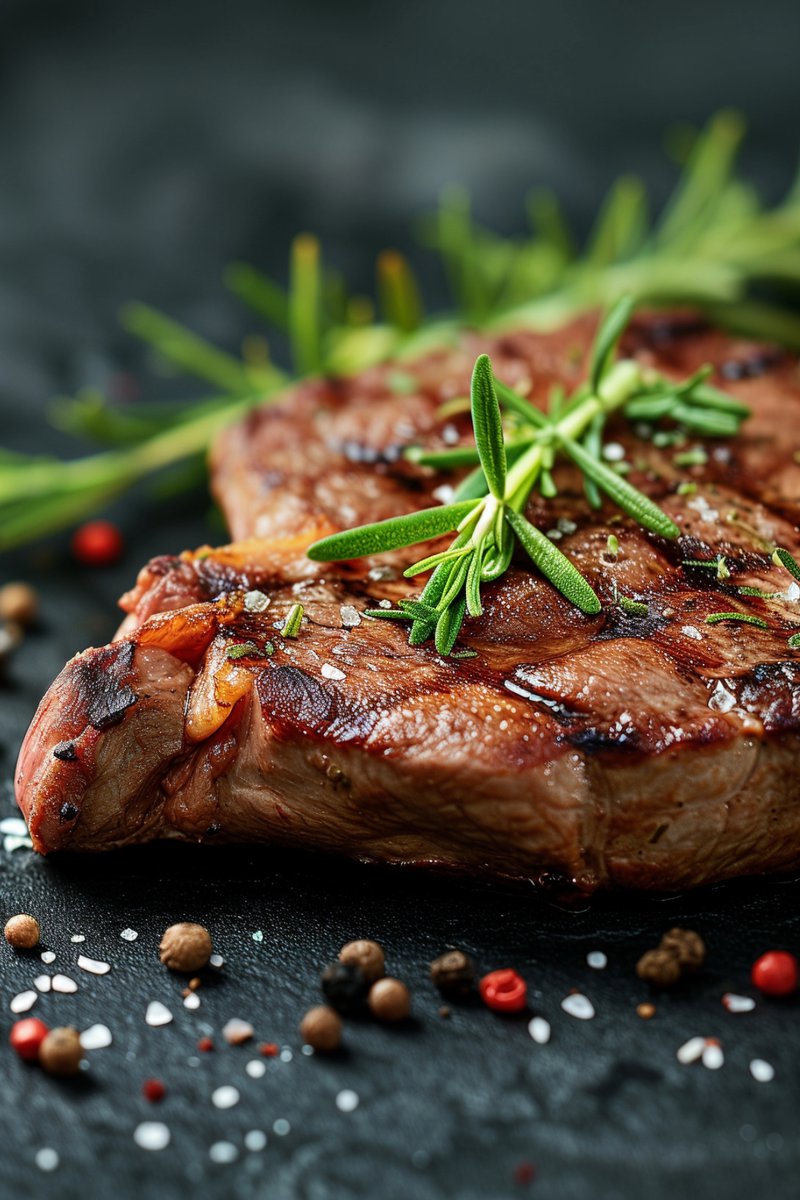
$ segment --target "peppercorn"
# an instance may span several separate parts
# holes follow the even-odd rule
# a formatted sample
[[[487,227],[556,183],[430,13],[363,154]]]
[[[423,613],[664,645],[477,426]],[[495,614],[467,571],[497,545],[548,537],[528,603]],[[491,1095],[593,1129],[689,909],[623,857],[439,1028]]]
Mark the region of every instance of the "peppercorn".
[[[322,973],[321,980],[322,990],[329,1004],[339,1012],[344,1013],[352,1011],[362,1003],[368,989],[368,982],[362,969],[355,964],[338,961],[328,965]]]
[[[383,948],[376,942],[366,939],[359,939],[346,944],[339,952],[339,958],[341,962],[353,964],[361,969],[368,983],[372,983],[383,976],[385,972],[385,960]]]
[[[0,620],[24,627],[30,626],[36,618],[38,607],[38,597],[36,592],[30,585],[20,582],[12,582],[0,588]]]
[[[677,957],[683,972],[692,972],[698,970],[702,965],[706,956],[706,946],[700,935],[693,931],[677,928],[673,928],[661,939],[660,948],[671,951]]]
[[[638,1004],[636,1010],[637,1014],[641,1019],[648,1020],[652,1019],[656,1013],[656,1007],[651,1003],[645,1002]]]
[[[10,1031],[9,1040],[12,1047],[21,1058],[26,1061],[34,1061],[38,1060],[40,1047],[48,1033],[48,1027],[40,1020],[36,1018],[24,1018],[14,1023]]]
[[[680,961],[677,956],[672,950],[660,949],[654,949],[647,952],[641,957],[636,966],[636,973],[639,978],[657,987],[670,987],[678,982],[682,974]]]
[[[100,567],[111,565],[121,557],[124,546],[122,537],[116,526],[107,521],[98,520],[85,523],[76,530],[72,539],[72,550],[76,560],[87,566]]]
[[[342,1029],[342,1021],[338,1014],[330,1007],[320,1005],[309,1010],[302,1019],[299,1027],[301,1036],[305,1044],[310,1045],[314,1050],[322,1052],[330,1052],[335,1050],[341,1045]]]
[[[772,951],[764,954],[754,963],[751,972],[752,983],[764,994],[775,997],[783,997],[792,994],[798,987],[798,962],[794,955],[781,951]]]
[[[500,1012],[519,1012],[525,1008],[527,997],[527,985],[515,970],[508,968],[491,971],[481,979],[479,986],[480,995],[487,1007]]]
[[[70,1027],[60,1027],[51,1030],[43,1040],[39,1049],[39,1061],[44,1070],[53,1075],[60,1076],[70,1076],[79,1072],[80,1062],[83,1054],[78,1031]]]
[[[202,925],[188,922],[180,922],[168,928],[162,937],[159,949],[161,962],[170,969],[188,973],[196,972],[207,965],[212,952],[212,943],[210,934]]]
[[[15,949],[31,949],[38,945],[40,938],[40,927],[38,921],[32,916],[28,914],[18,914],[9,919],[4,928],[5,939]]]
[[[197,1044],[198,1051],[203,1052],[211,1052],[214,1048],[214,1044],[211,1038],[206,1036],[200,1039]]]
[[[145,1099],[152,1103],[158,1103],[163,1099],[166,1094],[166,1089],[164,1084],[158,1079],[147,1079],[142,1087],[142,1093]]]
[[[386,977],[375,982],[370,989],[368,997],[368,1004],[371,1011],[378,1020],[389,1022],[394,1022],[404,1020],[409,1016],[411,1008],[411,999],[409,989],[402,981],[390,977]]]
[[[454,950],[442,954],[430,964],[430,973],[433,983],[443,995],[454,998],[466,996],[473,987],[475,975],[475,966],[470,957],[460,950]]]
[[[278,1056],[279,1048],[277,1043],[264,1043],[259,1046],[259,1053],[264,1057],[272,1058]]]

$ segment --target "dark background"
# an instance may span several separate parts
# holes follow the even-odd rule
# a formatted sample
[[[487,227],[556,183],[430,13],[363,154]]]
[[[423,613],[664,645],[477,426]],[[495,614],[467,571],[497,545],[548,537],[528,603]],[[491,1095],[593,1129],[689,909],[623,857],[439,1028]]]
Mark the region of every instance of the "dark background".
[[[743,1197],[766,1185],[775,1197],[796,1196],[797,1007],[763,1003],[749,1016],[726,1015],[718,999],[727,987],[746,991],[749,964],[760,949],[797,945],[797,884],[748,885],[665,902],[622,900],[568,913],[522,894],[254,852],[149,851],[92,862],[43,863],[23,849],[0,855],[2,912],[35,911],[58,958],[52,968],[2,952],[3,1006],[42,969],[81,976],[76,996],[43,996],[36,1009],[46,1021],[110,1024],[115,1045],[92,1055],[91,1084],[60,1086],[3,1053],[1,1180],[10,1194],[177,1196],[190,1193],[315,1200],[352,1196],[493,1198],[529,1194],[548,1198]],[[167,394],[116,322],[117,307],[130,297],[153,302],[234,350],[254,324],[222,291],[224,263],[242,257],[283,278],[290,236],[312,228],[357,290],[370,290],[375,252],[389,243],[413,255],[434,307],[446,302],[439,270],[414,246],[412,222],[450,181],[469,185],[478,217],[504,231],[522,230],[524,194],[534,182],[554,185],[579,229],[585,229],[613,176],[634,168],[662,198],[673,175],[661,138],[673,122],[701,122],[717,107],[735,105],[750,119],[746,168],[771,197],[787,186],[797,161],[799,7],[793,3],[466,3],[257,3],[0,0],[0,444],[69,452],[42,420],[46,400],[133,369],[146,396]],[[126,560],[113,572],[84,572],[70,563],[63,538],[5,558],[0,578],[30,578],[42,591],[44,616],[0,686],[2,813],[10,814],[13,759],[39,696],[68,655],[113,633],[115,599],[147,556],[220,537],[200,493],[165,507],[144,494],[117,511],[129,542]],[[396,1033],[356,1024],[349,1056],[328,1062],[300,1057],[295,1022],[315,996],[314,973],[346,938],[364,933],[385,941],[394,968],[414,986],[419,1026]],[[470,1008],[443,1022],[425,963],[448,943],[463,945],[486,967],[515,964],[530,981],[535,1006],[554,1022],[552,1045],[535,1048],[522,1024]],[[711,945],[709,968],[698,982],[662,1002],[650,1024],[633,1013],[648,991],[632,976],[635,960],[670,924],[700,927]],[[179,986],[157,965],[155,949],[162,926],[185,915],[207,921],[228,964],[196,1014],[180,1008]],[[232,1016],[253,1020],[258,1037],[294,1046],[292,1063],[271,1063],[263,1081],[243,1074],[250,1051],[226,1049],[190,1066],[196,1036]],[[674,1049],[695,1032],[722,1037],[728,1061],[721,1072],[677,1066]],[[170,1125],[173,1145],[159,1156],[136,1149],[131,1130],[148,1116]],[[599,1015],[585,1026],[561,1014],[558,1002],[571,985],[588,989]],[[148,1030],[141,1016],[150,998],[168,1001],[177,1018],[166,1030]],[[96,981],[73,966],[78,949],[113,962],[112,974]],[[210,1090],[229,1081],[241,1087],[242,1102],[224,1114],[209,1105]],[[138,1089],[151,1074],[163,1077],[170,1092],[160,1110],[149,1110]],[[242,1157],[230,1167],[211,1166],[207,1148],[220,1137],[235,1141]],[[756,1086],[746,1068],[756,1054],[776,1064],[775,1083]],[[42,1175],[32,1163],[41,1145],[57,1148],[62,1160],[56,1176]],[[271,1137],[263,1155],[244,1153],[241,1134],[256,1127]],[[362,1096],[355,1114],[339,1114],[332,1100],[342,1086]],[[584,953],[602,946],[611,958],[605,975],[587,971]],[[515,1167],[536,1163],[534,1183],[515,1183]],[[285,1139],[270,1132],[278,1116],[292,1121]],[[137,943],[119,941],[125,926],[139,930]]]

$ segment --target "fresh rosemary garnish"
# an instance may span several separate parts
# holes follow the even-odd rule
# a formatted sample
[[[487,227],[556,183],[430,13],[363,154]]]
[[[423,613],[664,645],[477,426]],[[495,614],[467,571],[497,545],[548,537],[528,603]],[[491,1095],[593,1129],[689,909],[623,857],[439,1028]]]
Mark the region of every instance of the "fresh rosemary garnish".
[[[780,547],[775,549],[772,555],[772,560],[775,565],[785,568],[793,577],[796,581],[800,581],[800,565],[790,553],[785,549]]]
[[[138,405],[126,411],[91,391],[55,405],[51,418],[60,429],[101,446],[101,451],[72,462],[0,451],[0,550],[72,525],[143,479],[167,471],[173,489],[195,486],[203,471],[203,453],[220,428],[308,373],[349,374],[390,358],[399,363],[388,384],[400,394],[414,383],[403,365],[430,349],[453,343],[463,323],[483,329],[552,328],[628,294],[649,305],[692,304],[723,325],[750,336],[800,348],[800,318],[792,307],[790,289],[800,290],[800,187],[795,185],[780,204],[767,208],[737,173],[735,159],[744,128],[736,115],[722,112],[696,137],[675,191],[658,220],[648,227],[648,202],[641,182],[626,177],[612,187],[582,254],[554,196],[540,189],[530,200],[531,234],[524,239],[502,239],[474,223],[464,193],[448,191],[437,214],[424,224],[423,237],[443,259],[453,286],[456,307],[452,317],[423,319],[418,287],[408,264],[394,251],[382,254],[378,266],[379,321],[373,321],[373,303],[348,295],[338,276],[325,267],[317,241],[306,234],[296,238],[291,249],[288,290],[246,264],[233,264],[226,273],[226,286],[291,347],[292,369],[284,372],[272,364],[264,339],[248,338],[240,357],[220,350],[169,318],[144,305],[130,305],[122,315],[127,329],[153,348],[160,359],[211,384],[214,395],[201,401]],[[726,436],[736,422],[734,411],[719,412],[700,381],[680,401],[670,394],[671,415],[689,434]],[[780,304],[771,306],[751,297],[752,284],[778,283]],[[642,396],[643,413],[657,421],[664,397]],[[543,461],[538,479],[542,495],[552,494],[550,465]],[[704,461],[702,447],[679,453],[679,465]],[[654,439],[668,445],[685,434],[656,430]],[[604,372],[604,346],[598,343],[592,374]],[[597,481],[585,474],[587,495],[597,502]],[[592,447],[588,427],[582,444]]]
[[[692,559],[688,560],[682,560],[681,565],[713,570],[718,580],[723,581],[730,578],[731,573],[723,556],[717,558],[712,560]]]
[[[719,612],[707,615],[704,621],[709,624],[716,624],[730,621],[744,623],[761,628],[765,629],[769,628],[768,624],[764,619],[752,614],[748,614],[735,611],[728,612]]]
[[[788,643],[789,648],[794,649],[800,649],[800,632],[791,635],[788,639]]]
[[[283,627],[281,631],[284,638],[295,638],[298,636],[302,623],[304,615],[304,608],[302,604],[294,603],[286,616]]]
[[[227,647],[225,653],[225,657],[230,660],[236,660],[247,657],[270,657],[274,652],[274,647],[271,642],[266,642],[262,648],[252,641],[240,642]]]
[[[482,615],[481,584],[498,579],[508,569],[516,541],[556,589],[587,616],[600,612],[600,602],[590,583],[548,537],[522,515],[529,497],[536,488],[545,498],[557,492],[552,470],[558,456],[570,458],[593,488],[586,492],[591,505],[598,507],[601,492],[646,530],[669,540],[679,536],[678,525],[651,500],[603,462],[603,426],[610,415],[658,396],[660,419],[672,417],[677,408],[681,420],[686,407],[699,414],[714,411],[740,423],[748,410],[706,384],[707,372],[699,372],[683,384],[673,384],[631,360],[615,360],[617,345],[633,309],[633,300],[626,296],[614,304],[597,331],[588,378],[570,397],[560,397],[547,415],[493,377],[488,355],[479,355],[473,371],[470,398],[475,447],[466,461],[464,448],[430,454],[417,450],[410,455],[416,462],[441,468],[477,460],[475,468],[456,489],[453,503],[337,533],[312,544],[307,553],[316,561],[346,560],[423,543],[451,531],[457,534],[450,547],[419,560],[404,571],[407,577],[433,571],[418,601],[401,601],[397,610],[370,610],[370,616],[411,621],[410,642],[415,646],[433,637],[439,654],[451,653],[465,617]],[[514,438],[507,443],[500,406],[510,410],[514,420]],[[646,605],[618,598],[629,614],[640,615]]]

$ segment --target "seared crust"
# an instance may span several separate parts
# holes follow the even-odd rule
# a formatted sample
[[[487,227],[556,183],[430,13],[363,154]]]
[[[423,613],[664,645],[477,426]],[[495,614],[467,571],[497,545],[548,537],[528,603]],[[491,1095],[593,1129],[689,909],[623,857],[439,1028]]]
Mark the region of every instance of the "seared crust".
[[[722,335],[682,316],[637,321],[625,349],[668,373],[685,374],[707,361],[717,366],[725,386],[752,406],[753,416],[731,443],[712,443],[707,464],[686,469],[623,425],[614,433],[626,447],[633,482],[661,503],[683,530],[676,544],[649,537],[625,517],[590,510],[569,467],[558,473],[558,501],[532,504],[529,516],[557,536],[605,604],[598,617],[583,617],[535,573],[518,566],[485,592],[486,614],[466,623],[459,645],[477,657],[442,660],[432,647],[409,648],[403,625],[352,616],[415,591],[398,573],[406,553],[354,564],[313,564],[304,556],[307,544],[329,531],[426,505],[448,479],[402,461],[403,444],[448,445],[468,436],[466,417],[440,416],[441,403],[465,392],[476,353],[488,349],[498,375],[514,385],[531,380],[530,397],[542,404],[553,381],[575,384],[594,325],[588,320],[548,336],[525,333],[492,341],[465,336],[458,347],[412,364],[375,369],[350,382],[304,384],[283,402],[226,431],[214,450],[215,486],[238,544],[151,562],[122,603],[129,613],[116,644],[74,658],[44,699],[21,753],[16,792],[38,849],[96,849],[159,837],[271,842],[339,851],[363,858],[444,865],[524,878],[566,878],[582,886],[684,887],[746,873],[787,869],[800,863],[800,655],[786,644],[800,617],[790,577],[771,564],[769,549],[777,543],[800,555],[800,466],[795,457],[800,401],[796,360]],[[765,616],[770,628],[704,623],[707,614],[735,609]],[[298,639],[284,643],[276,627],[296,599],[308,616]],[[615,589],[648,602],[648,617],[629,617],[614,605]],[[680,563],[724,554],[731,578]],[[228,659],[230,642],[253,641],[261,652],[269,639],[274,652]],[[271,599],[265,613],[247,611],[243,595],[256,587]],[[741,584],[785,592],[777,601],[741,597]],[[399,371],[416,382],[413,394],[397,394]],[[605,553],[610,531],[620,540],[616,561]]]

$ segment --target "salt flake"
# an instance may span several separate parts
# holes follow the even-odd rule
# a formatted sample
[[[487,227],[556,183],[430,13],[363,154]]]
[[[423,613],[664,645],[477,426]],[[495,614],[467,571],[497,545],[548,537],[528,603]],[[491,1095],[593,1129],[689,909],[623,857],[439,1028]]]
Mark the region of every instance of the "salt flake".
[[[56,955],[52,950],[46,950],[41,953],[40,957],[41,961],[47,965],[51,964],[55,961]]]
[[[16,817],[8,817],[0,820],[0,833],[7,835],[20,836],[25,837],[28,833],[26,824],[23,819]]]
[[[245,1070],[249,1077],[254,1078],[259,1078],[263,1077],[266,1071],[266,1065],[262,1059],[252,1059],[245,1065]]]
[[[762,1059],[755,1059],[750,1062],[749,1067],[752,1077],[758,1082],[770,1082],[774,1079],[775,1073],[774,1067],[768,1062]]]
[[[78,967],[88,973],[100,976],[107,974],[111,969],[111,964],[99,960],[95,960],[81,954],[77,961]]]
[[[591,969],[598,970],[602,970],[606,968],[608,961],[607,956],[603,951],[596,950],[588,953],[586,957],[587,964]]]
[[[730,993],[725,993],[722,998],[722,1003],[727,1010],[734,1014],[749,1012],[755,1008],[755,1000],[751,997]]]
[[[736,696],[728,689],[724,685],[721,681],[718,681],[710,695],[707,704],[710,709],[724,714],[730,711],[736,705]]]
[[[211,1100],[215,1107],[222,1109],[234,1107],[240,1101],[240,1093],[233,1085],[224,1085],[214,1090],[211,1096]]]
[[[56,1170],[59,1165],[60,1158],[56,1150],[48,1147],[44,1147],[37,1151],[35,1158],[35,1164],[41,1171],[50,1172]]]
[[[551,1035],[551,1027],[548,1021],[541,1017],[537,1016],[532,1018],[528,1025],[528,1030],[531,1037],[537,1044],[543,1045],[549,1042]]]
[[[131,942],[138,938],[138,932],[130,928],[127,928],[120,932],[120,937],[125,940]]]
[[[343,628],[355,628],[360,624],[362,619],[358,610],[353,605],[343,605],[340,609],[340,615]]]
[[[173,1019],[173,1014],[165,1005],[158,1001],[153,1001],[148,1004],[146,1011],[145,1018],[146,1023],[153,1027],[159,1027],[171,1023]]]
[[[595,1015],[595,1009],[588,997],[580,993],[572,993],[564,998],[561,1003],[562,1009],[568,1014],[578,1019],[585,1020],[592,1019]]]
[[[270,598],[262,592],[258,590],[253,590],[246,593],[244,599],[244,607],[249,612],[259,613],[265,611],[270,603]]]
[[[267,1146],[267,1136],[262,1130],[251,1130],[246,1133],[244,1139],[244,1144],[247,1150],[251,1152],[260,1152]]]
[[[77,944],[84,943],[86,939],[84,934],[73,934],[70,939],[71,942]]]
[[[697,1061],[701,1058],[706,1047],[706,1039],[698,1036],[690,1039],[679,1048],[676,1054],[678,1061],[682,1064],[687,1065]]]
[[[724,1064],[724,1054],[721,1047],[717,1042],[708,1040],[705,1044],[702,1055],[702,1063],[707,1069],[714,1070],[720,1069]]]
[[[341,681],[346,679],[346,674],[338,668],[328,663],[323,663],[321,669],[321,673],[324,678],[335,681]]]
[[[38,998],[37,992],[33,990],[29,990],[18,994],[12,998],[9,1005],[10,1011],[15,1014],[19,1014],[24,1013],[30,1010],[36,1002]]]
[[[163,1150],[169,1145],[171,1138],[170,1130],[166,1125],[160,1122],[143,1122],[134,1129],[133,1138],[137,1145],[144,1149],[154,1151]]]
[[[50,993],[52,981],[50,975],[39,975],[34,981],[35,988],[41,993]]]
[[[234,1162],[238,1157],[239,1152],[234,1143],[227,1141],[219,1141],[212,1144],[209,1150],[209,1156],[212,1161],[218,1164],[228,1164]]]
[[[78,985],[76,981],[66,975],[58,974],[52,978],[51,985],[53,991],[65,994],[72,994],[78,991]]]
[[[83,1049],[88,1050],[95,1050],[105,1048],[112,1044],[112,1035],[110,1030],[105,1024],[95,1024],[80,1034],[80,1043]]]
[[[190,992],[183,1000],[184,1007],[190,1010],[195,1010],[199,1009],[201,1002],[200,998],[196,992]]]

